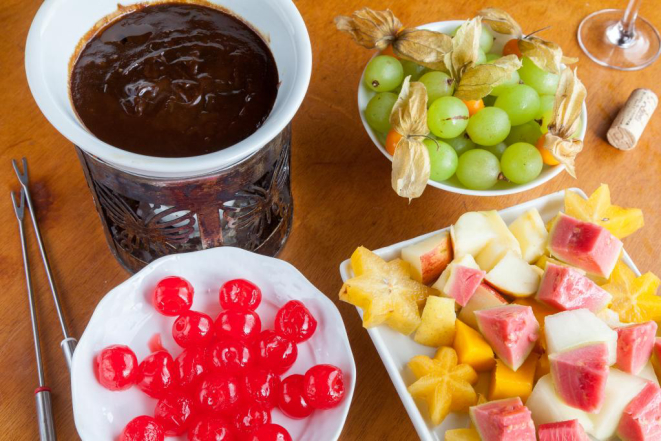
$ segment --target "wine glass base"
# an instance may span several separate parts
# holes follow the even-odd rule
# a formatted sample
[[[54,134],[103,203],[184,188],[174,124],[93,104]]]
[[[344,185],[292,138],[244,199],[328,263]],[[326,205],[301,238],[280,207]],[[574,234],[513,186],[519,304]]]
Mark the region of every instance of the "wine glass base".
[[[620,70],[638,70],[648,66],[656,60],[661,52],[661,38],[658,32],[651,23],[641,17],[637,17],[635,24],[635,33],[631,36],[626,35],[621,26],[620,21],[624,14],[624,10],[606,9],[589,14],[581,23],[578,29],[578,42],[582,49],[592,60],[601,65]]]

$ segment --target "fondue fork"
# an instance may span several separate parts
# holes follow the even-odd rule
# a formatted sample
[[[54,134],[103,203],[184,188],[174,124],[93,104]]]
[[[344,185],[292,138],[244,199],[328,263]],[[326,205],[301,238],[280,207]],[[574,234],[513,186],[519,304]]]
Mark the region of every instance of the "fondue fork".
[[[68,369],[71,370],[72,357],[78,341],[70,335],[64,319],[58,295],[45,249],[36,217],[29,190],[28,167],[26,157],[22,158],[23,172],[21,173],[16,161],[12,159],[12,165],[21,185],[27,204],[45,269],[52,294],[56,310],[64,338],[60,344],[64,354]]]
[[[24,190],[21,188],[20,199],[20,204],[17,204],[14,192],[11,192],[11,196],[19,226],[23,260],[25,273],[31,320],[39,382],[39,386],[35,391],[35,396],[40,437],[41,441],[55,441],[56,437],[52,413],[52,407],[50,395],[50,390],[45,384],[45,380],[41,355],[41,351],[33,291],[32,292],[31,276],[28,258],[25,233],[23,226],[24,212],[26,196]]]

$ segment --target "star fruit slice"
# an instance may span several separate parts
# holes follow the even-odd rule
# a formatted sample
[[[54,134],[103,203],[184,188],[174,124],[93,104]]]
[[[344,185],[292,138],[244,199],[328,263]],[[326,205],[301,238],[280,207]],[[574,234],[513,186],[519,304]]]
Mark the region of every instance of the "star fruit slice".
[[[607,284],[601,287],[613,295],[612,302],[610,309],[617,312],[621,321],[627,323],[642,323],[650,320],[661,321],[661,296],[656,295],[656,291],[661,283],[660,279],[652,273],[648,272],[639,277],[620,259],[616,265]]]

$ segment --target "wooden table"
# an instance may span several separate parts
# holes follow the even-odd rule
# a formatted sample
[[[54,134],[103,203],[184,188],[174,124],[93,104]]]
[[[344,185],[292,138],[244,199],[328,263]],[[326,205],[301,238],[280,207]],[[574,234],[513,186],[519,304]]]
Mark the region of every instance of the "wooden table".
[[[309,92],[295,120],[292,174],[296,213],[292,234],[280,257],[296,266],[322,291],[335,301],[345,320],[358,370],[357,387],[342,439],[413,440],[417,435],[354,308],[336,300],[341,283],[337,266],[359,245],[377,249],[451,224],[464,211],[503,208],[575,185],[590,193],[602,182],[610,184],[615,203],[643,208],[647,227],[625,241],[625,246],[641,270],[661,274],[661,242],[656,237],[661,229],[661,150],[657,141],[661,136],[661,112],[656,112],[639,146],[631,152],[620,152],[605,143],[605,132],[627,96],[635,87],[648,87],[660,94],[661,61],[639,72],[624,73],[600,67],[583,55],[577,44],[576,31],[581,18],[598,9],[625,6],[625,0],[573,2],[559,0],[507,2],[502,0],[442,1],[421,0],[409,2],[349,0],[297,0],[297,5],[308,25],[313,47],[314,68]],[[467,18],[485,6],[501,6],[523,22],[527,31],[553,24],[544,35],[562,45],[568,55],[582,57],[577,69],[587,88],[589,121],[584,151],[578,158],[578,181],[564,173],[547,184],[527,192],[497,199],[460,196],[431,188],[410,204],[390,189],[390,164],[372,144],[360,123],[356,103],[356,86],[362,69],[371,54],[334,30],[333,17],[339,13],[347,14],[368,4],[375,9],[392,8],[404,24],[417,25],[430,21]],[[18,188],[9,160],[25,156],[30,160],[32,188],[39,218],[68,321],[75,336],[81,335],[98,301],[108,291],[129,276],[110,254],[73,146],[46,121],[32,99],[24,74],[23,55],[28,28],[41,1],[4,0],[0,15],[0,28],[4,29],[0,53],[0,88],[3,111],[0,117],[0,221],[5,239],[0,245],[0,361],[0,439],[17,441],[38,439],[33,401],[36,374],[17,228],[8,192]],[[73,422],[67,370],[59,348],[61,334],[32,232],[29,237],[47,378],[53,391],[56,426],[60,441],[78,439]],[[641,14],[661,29],[661,10],[651,1],[643,2]]]

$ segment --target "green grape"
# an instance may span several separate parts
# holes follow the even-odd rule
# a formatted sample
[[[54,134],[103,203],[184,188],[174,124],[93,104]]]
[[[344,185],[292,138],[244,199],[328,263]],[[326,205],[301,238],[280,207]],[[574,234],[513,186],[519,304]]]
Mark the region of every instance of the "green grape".
[[[476,147],[476,144],[470,139],[466,132],[456,137],[448,139],[443,139],[443,141],[451,146],[456,152],[458,156],[460,156],[467,151],[472,149]]]
[[[474,190],[485,190],[494,186],[497,182],[500,171],[500,164],[497,157],[492,153],[479,148],[468,151],[459,157],[456,173],[457,178],[466,188]]]
[[[482,100],[486,108],[487,107],[491,107],[494,105],[497,98],[497,97],[492,95],[488,95],[484,97],[483,96]]]
[[[480,48],[478,51],[478,57],[476,61],[475,62],[476,65],[483,64],[484,64],[487,62],[486,55]]]
[[[479,46],[484,53],[488,53],[492,47],[495,39],[493,35],[489,29],[482,25],[481,30]],[[450,35],[454,37],[461,26],[459,26],[453,30]]]
[[[493,88],[489,95],[497,96],[501,95],[504,91],[513,86],[520,84],[520,79],[519,75],[517,71],[513,71],[511,75],[504,82],[497,86]]]
[[[494,106],[503,109],[508,115],[512,125],[518,125],[523,124],[533,119],[539,110],[540,102],[538,93],[530,86],[519,84],[506,89],[497,99]]]
[[[504,176],[509,180],[517,184],[524,184],[529,182],[536,178],[541,172],[543,165],[542,156],[536,147],[528,143],[520,142],[508,147],[503,154],[501,160],[501,165]]]
[[[465,130],[468,123],[469,115],[468,107],[458,98],[451,96],[446,96],[438,99],[433,102],[428,111],[428,125],[432,133],[441,138],[452,138],[458,136]]]
[[[490,63],[502,57],[500,56],[502,55],[491,53],[487,53],[486,56],[486,62],[489,63]]]
[[[454,149],[446,143],[438,140],[425,139],[423,142],[427,148],[429,152],[431,170],[430,179],[439,182],[446,180],[453,176],[456,170],[458,162],[458,156]]]
[[[479,148],[481,148],[492,153],[493,154],[499,159],[501,158],[503,153],[507,147],[507,145],[505,142],[501,142],[497,144],[492,146],[479,146]]]
[[[418,64],[414,62],[407,60],[400,60],[403,68],[403,78],[406,78],[407,76],[411,76],[411,81],[418,81],[422,75],[425,69],[425,67]]]
[[[506,145],[511,145],[520,142],[524,142],[535,145],[542,134],[540,126],[536,121],[532,120],[524,124],[512,127],[509,134],[505,140]]]
[[[454,91],[454,80],[446,73],[436,71],[432,71],[426,73],[420,77],[419,82],[424,83],[428,96],[428,107],[437,99],[446,96],[451,96]]]
[[[380,55],[375,57],[367,64],[364,75],[364,84],[370,89],[377,92],[388,92],[394,90],[402,83],[404,76],[403,66],[398,59],[387,55]]]
[[[477,144],[485,146],[490,146],[495,145],[503,141],[508,135],[511,127],[507,113],[503,110],[497,107],[485,107],[479,111],[469,119],[467,127],[467,132],[471,139]]]
[[[397,95],[388,92],[376,94],[368,103],[365,109],[365,117],[370,127],[379,132],[386,133],[390,130],[390,124],[389,120],[392,109],[397,99]]]
[[[545,135],[548,131],[548,126],[550,122],[553,115],[553,111],[552,110],[548,110],[542,114],[541,122],[541,133]]]
[[[540,94],[555,94],[559,81],[559,75],[547,72],[537,66],[528,57],[522,57],[522,66],[518,71],[520,76],[524,83],[536,90]]]
[[[543,115],[546,111],[553,110],[554,103],[554,99],[555,99],[554,95],[540,95],[540,107],[538,112],[533,119],[538,120],[542,120]]]

